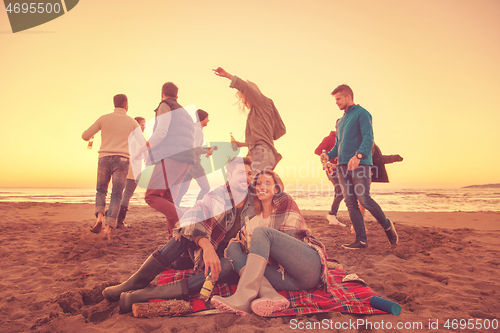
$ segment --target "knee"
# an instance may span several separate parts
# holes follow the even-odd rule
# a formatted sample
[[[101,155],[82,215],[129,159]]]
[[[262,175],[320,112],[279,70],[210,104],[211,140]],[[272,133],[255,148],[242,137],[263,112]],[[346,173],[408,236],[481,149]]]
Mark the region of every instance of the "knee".
[[[220,278],[226,278],[234,269],[234,267],[230,259],[228,258],[221,258],[220,262],[221,266]]]
[[[153,197],[154,199],[153,195],[150,195],[152,194],[146,192],[145,198],[145,202],[149,205],[151,205],[153,201]]]
[[[273,229],[268,227],[260,226],[258,227],[256,227],[253,231],[252,238],[257,237],[267,237],[269,234],[269,230],[275,230]]]
[[[237,242],[235,242],[228,246],[228,247],[226,250],[227,257],[233,259],[237,257],[243,253],[241,247],[241,243]],[[226,258],[225,258],[223,259],[228,259]]]

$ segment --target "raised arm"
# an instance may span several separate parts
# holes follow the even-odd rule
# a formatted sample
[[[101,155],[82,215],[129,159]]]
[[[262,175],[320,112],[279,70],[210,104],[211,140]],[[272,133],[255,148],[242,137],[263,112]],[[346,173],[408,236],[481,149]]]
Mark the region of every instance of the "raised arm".
[[[233,79],[233,75],[230,74],[222,68],[221,67],[217,67],[219,68],[213,69],[214,73],[218,76],[227,78],[231,80]]]

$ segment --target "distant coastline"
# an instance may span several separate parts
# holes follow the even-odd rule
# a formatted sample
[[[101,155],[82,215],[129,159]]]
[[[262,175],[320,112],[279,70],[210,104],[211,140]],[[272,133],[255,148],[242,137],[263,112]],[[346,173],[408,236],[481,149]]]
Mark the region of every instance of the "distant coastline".
[[[489,184],[479,185],[475,185],[465,186],[461,188],[500,188],[500,183],[495,183],[497,184]]]

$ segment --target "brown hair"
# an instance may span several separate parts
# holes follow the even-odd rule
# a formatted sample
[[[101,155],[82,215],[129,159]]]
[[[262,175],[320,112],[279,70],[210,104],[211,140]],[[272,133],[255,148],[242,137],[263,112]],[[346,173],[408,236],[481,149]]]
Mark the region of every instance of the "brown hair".
[[[346,96],[350,96],[354,101],[353,91],[348,85],[344,84],[342,84],[335,88],[331,94],[332,95],[334,95],[338,93],[341,93]]]
[[[117,108],[124,108],[128,102],[127,96],[123,94],[118,94],[113,97],[114,107]]]
[[[145,118],[141,117],[136,117],[133,119],[137,121],[136,122],[140,124],[141,121],[145,121]]]
[[[178,92],[178,88],[175,84],[171,82],[166,82],[162,87],[162,92],[164,96],[169,97],[177,97]]]
[[[283,183],[280,177],[273,171],[268,169],[264,169],[264,170],[258,173],[254,178],[251,185],[251,192],[254,197],[254,202],[256,210],[256,214],[258,215],[261,213],[262,209],[261,201],[258,198],[257,193],[256,195],[256,190],[258,178],[262,175],[270,175],[273,179],[275,186],[278,190],[278,192],[274,194],[276,195],[280,195],[279,194],[283,193],[284,187]]]
[[[232,174],[232,173],[236,167],[239,163],[242,163],[251,167],[251,164],[252,162],[250,157],[240,157],[238,156],[229,161],[227,165],[226,164],[226,169],[228,174]]]

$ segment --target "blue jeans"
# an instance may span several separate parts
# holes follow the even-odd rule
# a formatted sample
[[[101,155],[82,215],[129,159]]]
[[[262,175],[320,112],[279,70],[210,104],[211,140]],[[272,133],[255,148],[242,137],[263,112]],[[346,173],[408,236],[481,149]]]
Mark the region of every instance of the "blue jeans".
[[[266,267],[264,275],[276,290],[296,291],[301,290],[307,290],[315,288],[321,283],[322,265],[319,255],[316,250],[307,244],[278,230],[266,227],[258,227],[254,229],[251,240],[251,248],[249,252],[263,257],[268,260],[270,256],[275,262],[273,264]],[[232,243],[227,250],[227,255],[233,262],[234,267],[238,272],[246,265],[247,255],[243,252],[241,243]],[[279,263],[284,269],[283,275],[279,270]]]
[[[334,187],[334,199],[331,206],[331,211],[330,209],[329,215],[334,215],[336,216],[338,212],[340,204],[344,198],[342,191],[337,174],[337,171],[335,170],[332,176],[328,175],[328,179],[331,181]]]
[[[123,190],[123,195],[120,206],[124,206],[127,207],[129,206],[129,202],[134,193],[135,190],[137,186],[137,182],[133,179],[126,179],[126,185],[124,191]]]
[[[389,221],[380,207],[370,196],[371,174],[371,166],[367,165],[359,165],[357,169],[349,171],[347,165],[338,165],[337,170],[338,176],[349,214],[352,223],[356,234],[356,240],[366,243],[367,239],[363,216],[362,215],[358,205],[358,200],[363,207],[365,207],[385,230],[391,226]]]
[[[273,170],[276,165],[276,159],[272,150],[264,145],[258,144],[249,151],[249,155],[251,156],[252,160],[251,168],[254,175],[266,169],[269,170]]]
[[[119,211],[119,206],[122,198],[122,194],[124,189],[129,166],[129,159],[125,157],[117,155],[100,157],[98,161],[96,204],[95,211],[96,215],[100,213],[104,214],[105,210],[107,193],[110,180],[112,181],[112,191],[110,203],[107,211],[106,226],[115,227],[116,223],[116,218]]]
[[[195,243],[183,237],[177,242],[175,238],[171,238],[164,246],[163,248],[159,250],[159,254],[162,256],[166,263],[172,263],[180,257],[188,248],[196,246]],[[221,263],[221,271],[217,283],[227,282],[230,275],[234,270],[232,263],[228,258],[223,258],[223,253],[224,249],[219,249],[218,253]],[[204,271],[192,276],[187,279],[188,290],[190,295],[195,295],[199,293],[205,281]]]

